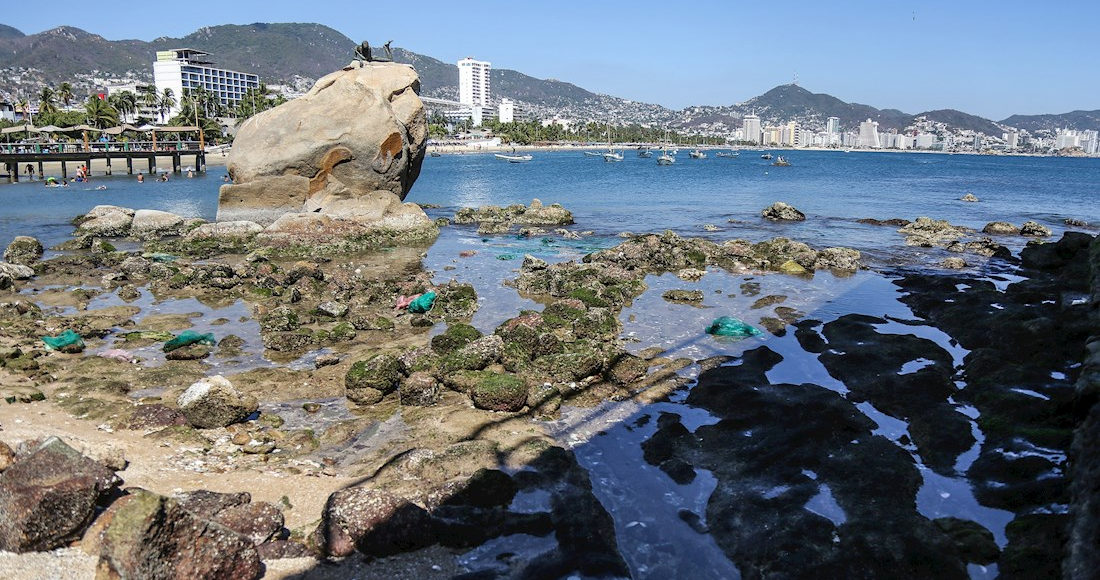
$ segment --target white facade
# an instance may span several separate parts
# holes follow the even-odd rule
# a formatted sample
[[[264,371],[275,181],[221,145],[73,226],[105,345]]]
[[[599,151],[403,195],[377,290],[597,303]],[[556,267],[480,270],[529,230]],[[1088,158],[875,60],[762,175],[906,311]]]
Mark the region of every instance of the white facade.
[[[865,147],[877,148],[881,147],[878,130],[878,123],[868,119],[864,122],[860,123],[859,137],[858,146]]]
[[[457,62],[459,73],[459,102],[466,105],[485,107],[490,107],[491,96],[490,85],[491,62],[477,61],[469,57]]]
[[[743,131],[743,141],[750,141],[758,144],[761,143],[762,130],[759,117],[755,115],[746,115],[743,119],[743,123],[742,127]]]
[[[515,114],[515,106],[513,100],[506,98],[502,98],[498,108],[498,120],[502,123],[510,123],[514,122]]]
[[[826,129],[826,133],[832,134],[836,134],[840,132],[840,125],[838,117],[829,117],[827,120]]]
[[[921,133],[916,136],[915,140],[914,147],[920,149],[931,149],[936,142],[936,135],[927,133]]]
[[[1067,148],[1079,147],[1079,136],[1076,130],[1062,130],[1059,130],[1057,134],[1055,148],[1059,150]]]
[[[212,67],[210,63],[200,60],[209,53],[192,49],[183,48],[157,52],[154,64],[154,82],[157,88],[158,94],[163,94],[165,88],[170,88],[177,103],[168,113],[168,117],[174,116],[180,110],[180,101],[186,89],[201,87],[218,98],[222,104],[232,108],[238,103],[249,88],[259,87],[259,79],[257,75]]]

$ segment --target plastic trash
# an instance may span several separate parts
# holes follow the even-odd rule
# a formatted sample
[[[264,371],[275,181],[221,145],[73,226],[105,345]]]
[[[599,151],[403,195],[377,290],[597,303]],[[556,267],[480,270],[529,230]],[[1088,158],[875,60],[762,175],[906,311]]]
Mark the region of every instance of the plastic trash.
[[[408,307],[408,312],[413,313],[427,313],[432,307],[436,298],[436,292],[427,292],[418,297],[411,302]]]
[[[98,353],[97,357],[99,357],[126,363],[133,363],[137,361],[133,354],[125,350],[119,349],[109,349]]]
[[[49,349],[72,353],[83,351],[85,344],[80,336],[69,328],[58,335],[53,337],[44,335],[41,339]]]
[[[179,257],[174,255],[165,253],[153,252],[155,253],[145,253],[142,257],[146,258],[158,263],[168,263],[176,261]]]
[[[400,295],[397,300],[395,304],[395,309],[408,309],[409,305],[415,300],[421,296],[421,294],[416,294],[412,295]]]
[[[705,333],[717,336],[743,338],[760,335],[762,332],[738,319],[732,317],[724,316],[714,320],[709,327],[705,329]]]
[[[162,348],[163,352],[170,352],[179,348],[198,343],[200,344],[215,345],[217,340],[212,333],[202,334],[189,330],[185,330],[174,338],[166,342]]]

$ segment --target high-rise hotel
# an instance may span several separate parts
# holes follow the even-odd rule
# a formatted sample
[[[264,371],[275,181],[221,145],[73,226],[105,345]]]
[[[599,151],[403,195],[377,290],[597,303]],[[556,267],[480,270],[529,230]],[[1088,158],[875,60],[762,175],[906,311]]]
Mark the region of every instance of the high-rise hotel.
[[[186,89],[200,87],[213,94],[226,106],[233,107],[240,101],[247,89],[260,86],[258,75],[216,68],[209,62],[202,59],[210,53],[188,48],[182,48],[157,52],[154,64],[154,80],[158,93],[163,93],[165,88],[170,88],[177,103],[168,114],[169,117],[176,115],[180,108],[180,102]]]

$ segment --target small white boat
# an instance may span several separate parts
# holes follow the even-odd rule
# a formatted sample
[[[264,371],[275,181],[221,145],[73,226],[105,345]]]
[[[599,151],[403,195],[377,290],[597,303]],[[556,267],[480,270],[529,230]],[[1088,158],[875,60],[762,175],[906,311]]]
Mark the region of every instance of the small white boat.
[[[707,159],[706,153],[698,149],[696,149],[690,152],[689,151],[689,156],[693,159]]]
[[[638,153],[638,158],[649,158],[652,156],[652,152],[648,148],[639,148]]]
[[[657,158],[657,165],[671,165],[675,163],[675,157],[666,152],[663,151],[661,155]]]
[[[531,154],[519,155],[494,154],[496,158],[500,159],[505,160],[511,163],[522,163],[530,161],[534,158]]]
[[[604,153],[603,152],[603,157],[606,162],[621,162],[624,158],[621,152],[609,151]]]
[[[603,155],[603,154],[599,152],[589,151],[585,151],[582,153],[586,156],[599,157]]]
[[[727,158],[735,158],[739,156],[739,152],[725,153],[727,152],[717,152],[719,153],[715,153],[716,157]]]

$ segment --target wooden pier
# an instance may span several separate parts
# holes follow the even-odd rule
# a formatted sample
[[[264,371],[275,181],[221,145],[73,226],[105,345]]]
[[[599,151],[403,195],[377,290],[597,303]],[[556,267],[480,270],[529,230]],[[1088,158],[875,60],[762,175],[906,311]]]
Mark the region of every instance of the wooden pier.
[[[200,141],[151,141],[145,142],[74,144],[9,143],[0,143],[0,164],[6,168],[9,182],[18,182],[22,171],[25,175],[28,164],[37,172],[39,180],[44,177],[43,164],[49,162],[61,162],[61,179],[68,179],[68,164],[85,165],[91,172],[92,160],[106,160],[106,175],[113,175],[113,160],[125,162],[127,174],[134,174],[135,159],[139,166],[144,159],[147,166],[147,173],[151,174],[158,168],[157,159],[164,156],[170,159],[173,174],[183,171],[183,160],[188,157],[194,157],[193,169],[202,172],[206,170],[205,152]]]

